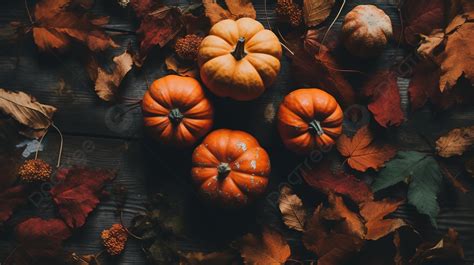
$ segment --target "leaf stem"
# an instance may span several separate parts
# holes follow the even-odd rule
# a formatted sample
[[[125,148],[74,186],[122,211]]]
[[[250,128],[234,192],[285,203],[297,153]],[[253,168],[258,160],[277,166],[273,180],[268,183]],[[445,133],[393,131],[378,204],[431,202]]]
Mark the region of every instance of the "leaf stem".
[[[337,20],[341,14],[344,7],[346,3],[346,0],[343,0],[343,2],[336,16],[330,25],[325,33],[321,42],[321,46],[320,46],[318,54],[320,55],[322,46],[324,45],[325,40],[327,36],[327,35],[334,25]]]
[[[32,25],[34,24],[34,22],[29,9],[28,5],[27,0],[24,0],[24,3],[27,14]]]

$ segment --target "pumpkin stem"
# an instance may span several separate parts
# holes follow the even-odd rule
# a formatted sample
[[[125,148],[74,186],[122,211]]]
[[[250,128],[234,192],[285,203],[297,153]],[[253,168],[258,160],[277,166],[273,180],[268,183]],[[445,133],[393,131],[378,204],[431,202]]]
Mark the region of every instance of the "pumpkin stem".
[[[218,175],[218,179],[223,179],[230,173],[231,169],[228,163],[222,162],[217,166]]]
[[[314,120],[309,123],[309,129],[312,133],[316,133],[319,137],[320,136],[324,134],[324,131],[319,121],[315,120]]]
[[[168,116],[171,122],[176,125],[180,123],[184,117],[184,116],[180,111],[178,108],[175,108],[171,110]]]
[[[238,40],[238,41],[234,50],[231,54],[233,55],[236,60],[240,60],[246,56],[246,54],[244,50],[245,39],[244,37],[240,37]]]

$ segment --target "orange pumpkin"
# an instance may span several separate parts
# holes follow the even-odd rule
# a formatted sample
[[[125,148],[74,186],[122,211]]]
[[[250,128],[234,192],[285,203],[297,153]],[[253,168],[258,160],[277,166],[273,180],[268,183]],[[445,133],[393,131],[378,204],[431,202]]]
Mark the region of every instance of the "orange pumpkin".
[[[280,60],[282,53],[281,45],[277,37],[272,31],[264,29],[263,25],[257,21],[250,18],[241,18],[236,21],[228,19],[216,23],[210,30],[209,34],[201,43],[198,53],[198,63],[200,67],[200,73],[202,81],[209,89],[213,93],[221,97],[230,97],[237,100],[251,100],[256,98],[262,94],[275,80],[280,68]]]
[[[334,144],[337,137],[341,134],[342,130],[343,113],[341,108],[333,96],[322,90],[313,88],[307,89],[299,89],[292,92],[285,97],[279,108],[278,115],[278,130],[285,146],[289,149],[299,154],[306,154],[317,148],[322,149],[328,148]]]
[[[210,133],[198,147],[194,151],[192,157],[192,177],[198,188],[200,194],[208,200],[218,205],[226,207],[235,208],[245,206],[265,191],[268,183],[268,177],[270,173],[270,160],[266,151],[262,148],[254,137],[246,132],[226,129],[220,129]]]
[[[213,124],[213,109],[211,103],[206,97],[202,88],[198,81],[189,77],[183,77],[175,75],[168,75],[153,82],[143,98],[142,107],[145,127],[155,139],[162,143],[178,146],[189,146],[193,144],[210,130]]]

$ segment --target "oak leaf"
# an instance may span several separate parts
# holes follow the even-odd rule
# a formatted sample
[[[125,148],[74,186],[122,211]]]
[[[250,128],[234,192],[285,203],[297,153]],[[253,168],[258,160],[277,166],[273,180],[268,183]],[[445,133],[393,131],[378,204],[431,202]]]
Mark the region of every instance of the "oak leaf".
[[[90,8],[90,4],[85,1],[69,0],[42,0],[36,4],[34,12],[35,23],[32,29],[34,40],[39,49],[43,51],[50,50],[64,50],[70,46],[71,42],[76,41],[84,44],[92,51],[102,51],[110,47],[118,47],[115,43],[100,27],[108,23],[108,17],[94,17],[78,9],[73,7],[77,6]]]
[[[393,232],[399,228],[406,225],[406,224],[403,220],[398,218],[390,219],[383,219],[388,215],[396,211],[399,206],[405,202],[402,200],[393,201],[385,199],[380,201],[372,201],[364,203],[361,206],[360,213],[366,222],[365,225],[367,229],[366,239],[371,240],[377,240]]]
[[[370,77],[370,78],[365,84],[362,89],[364,95],[372,98],[371,99],[368,108],[373,114],[376,121],[383,127],[394,126],[400,125],[404,120],[404,114],[401,108],[401,98],[399,92],[397,72],[387,70],[378,72]]]
[[[106,70],[94,64],[88,67],[94,72],[92,73],[90,72],[91,77],[95,83],[95,91],[100,98],[105,101],[114,101],[120,85],[123,79],[128,72],[132,69],[133,61],[133,54],[128,50],[119,55],[113,58],[114,65],[114,69],[111,74]]]
[[[350,138],[344,134],[340,136],[337,142],[337,148],[341,155],[345,156],[350,167],[359,171],[365,172],[367,169],[372,168],[377,170],[384,165],[384,163],[396,155],[396,148],[388,144],[384,145],[379,145],[374,143],[373,135],[368,126],[364,126],[357,131],[354,137]]]
[[[97,205],[100,201],[99,198],[103,190],[105,183],[115,178],[115,173],[107,170],[100,170],[74,166],[69,169],[64,169],[58,172],[58,176],[57,178],[60,183],[54,186],[50,191],[52,197],[59,210],[59,213],[65,221],[68,226],[72,228],[77,228],[83,226],[88,215]]]
[[[13,187],[12,187],[0,192],[0,201],[2,205],[0,209],[0,224],[8,220],[11,216],[15,208],[26,203],[28,198],[28,195],[26,187],[22,185],[18,185]]]
[[[294,229],[298,231],[304,231],[304,225],[306,217],[306,213],[301,200],[288,186],[284,186],[280,191],[279,204],[279,208],[282,214],[283,220],[286,225],[290,228]]]
[[[228,10],[225,9],[218,4],[216,0],[203,0],[203,4],[205,9],[205,14],[209,19],[212,25],[222,20],[227,19],[233,19],[235,20],[244,17],[249,17],[256,20],[256,12],[251,0],[225,0]]]
[[[238,242],[242,257],[246,264],[281,264],[285,264],[291,253],[290,248],[284,237],[277,232],[264,226],[261,237],[251,234],[244,235]]]
[[[354,176],[346,174],[340,170],[331,170],[330,161],[324,160],[316,166],[307,171],[302,171],[302,176],[309,185],[327,194],[334,193],[345,195],[357,203],[373,200],[373,194],[368,185]]]
[[[303,0],[303,9],[306,26],[311,27],[316,26],[322,23],[330,14],[335,3],[335,0]]]
[[[32,257],[38,258],[39,257],[51,257],[57,255],[62,247],[62,242],[71,236],[71,232],[67,225],[60,219],[51,219],[47,220],[37,217],[33,217],[18,224],[15,228],[15,235],[20,247],[28,253]]]
[[[474,125],[469,127],[461,128],[457,128],[452,130],[447,134],[439,138],[436,142],[436,149],[439,156],[444,157],[450,157],[456,155],[461,155],[467,150],[474,144]]]
[[[21,130],[20,133],[28,137],[34,138],[38,138],[44,135],[52,123],[52,118],[57,109],[52,106],[39,103],[35,98],[23,92],[13,92],[0,88],[0,110],[13,118],[27,128]]]

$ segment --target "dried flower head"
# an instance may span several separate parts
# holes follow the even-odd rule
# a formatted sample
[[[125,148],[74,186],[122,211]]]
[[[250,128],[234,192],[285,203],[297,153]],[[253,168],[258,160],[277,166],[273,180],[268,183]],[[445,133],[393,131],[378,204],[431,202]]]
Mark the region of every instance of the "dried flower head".
[[[52,172],[52,168],[49,164],[44,161],[40,159],[34,159],[30,160],[26,160],[23,164],[19,169],[18,174],[21,180],[25,182],[37,182],[48,181]]]
[[[126,231],[122,225],[120,224],[113,224],[110,228],[103,231],[102,230],[101,237],[103,241],[103,244],[106,248],[107,252],[111,255],[117,255],[121,253],[125,247],[127,240],[128,235]]]
[[[292,2],[294,1],[288,0],[280,0],[277,4],[275,10],[276,14],[282,19],[288,21],[291,25],[295,27],[300,25],[302,23],[303,13],[302,9],[295,3]]]
[[[189,34],[177,40],[175,46],[175,50],[178,56],[183,59],[188,60],[196,60],[198,51],[198,49],[203,39],[203,38],[197,35],[193,34]]]

